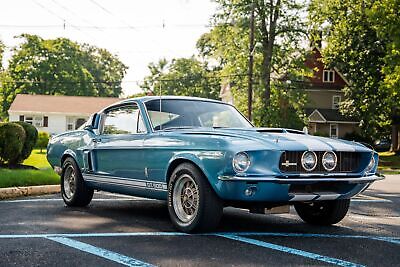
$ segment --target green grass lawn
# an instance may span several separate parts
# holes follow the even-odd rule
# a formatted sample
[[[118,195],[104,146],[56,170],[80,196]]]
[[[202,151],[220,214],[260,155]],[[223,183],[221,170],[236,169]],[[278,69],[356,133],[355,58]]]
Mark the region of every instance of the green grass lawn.
[[[0,169],[0,188],[18,186],[44,185],[55,184],[59,184],[60,180],[59,176],[53,171],[46,158],[46,150],[42,154],[39,149],[34,149],[29,158],[24,161],[23,164],[33,166],[40,170],[21,170]]]
[[[396,153],[392,152],[380,152],[379,155],[379,163],[378,170],[386,174],[400,174],[400,156],[394,154]]]

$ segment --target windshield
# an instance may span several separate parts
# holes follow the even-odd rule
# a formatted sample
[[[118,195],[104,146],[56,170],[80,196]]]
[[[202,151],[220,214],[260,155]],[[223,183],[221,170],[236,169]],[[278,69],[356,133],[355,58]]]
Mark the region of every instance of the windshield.
[[[149,117],[155,130],[174,128],[212,127],[217,128],[248,128],[253,127],[235,108],[227,104],[213,102],[193,100],[163,99],[160,106],[160,102],[159,98],[145,103]]]

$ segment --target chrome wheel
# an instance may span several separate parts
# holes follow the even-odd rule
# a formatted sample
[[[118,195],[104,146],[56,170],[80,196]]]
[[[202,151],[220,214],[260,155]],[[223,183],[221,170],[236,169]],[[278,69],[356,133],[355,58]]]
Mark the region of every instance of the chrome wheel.
[[[70,199],[73,197],[76,190],[76,175],[74,170],[72,166],[70,165],[65,169],[63,182],[64,188],[64,193],[67,198]]]
[[[183,222],[183,223],[187,223],[193,220],[196,216],[198,212],[199,206],[199,193],[198,186],[194,180],[191,176],[187,174],[182,174],[177,180],[173,189],[173,206],[175,213],[179,220]]]

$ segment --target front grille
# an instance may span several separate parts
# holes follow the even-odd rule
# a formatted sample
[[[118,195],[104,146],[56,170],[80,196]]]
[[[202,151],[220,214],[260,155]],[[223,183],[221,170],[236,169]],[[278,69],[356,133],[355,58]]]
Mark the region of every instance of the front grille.
[[[279,167],[282,172],[289,173],[336,173],[357,172],[360,162],[361,157],[360,153],[354,152],[335,152],[337,156],[337,165],[334,170],[330,171],[331,172],[326,171],[322,165],[322,157],[325,151],[313,151],[317,154],[318,162],[316,168],[312,171],[308,171],[304,170],[301,164],[301,160],[302,154],[306,151],[285,151],[281,156],[279,164]],[[293,164],[296,163],[296,165]]]

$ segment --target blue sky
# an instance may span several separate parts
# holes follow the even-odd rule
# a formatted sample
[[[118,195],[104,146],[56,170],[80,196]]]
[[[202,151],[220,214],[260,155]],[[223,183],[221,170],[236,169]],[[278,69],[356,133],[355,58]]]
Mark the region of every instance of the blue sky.
[[[202,33],[207,32],[210,19],[216,8],[216,4],[208,0],[144,0],[140,1],[134,0],[2,0],[0,23],[0,39],[10,48],[18,44],[19,40],[13,37],[25,33],[37,34],[45,38],[66,37],[78,42],[84,42],[105,48],[118,56],[129,68],[123,83],[123,91],[127,95],[141,91],[137,85],[147,73],[147,64],[162,58],[188,57],[196,53],[195,44]],[[5,61],[10,55],[10,51],[7,51]]]

